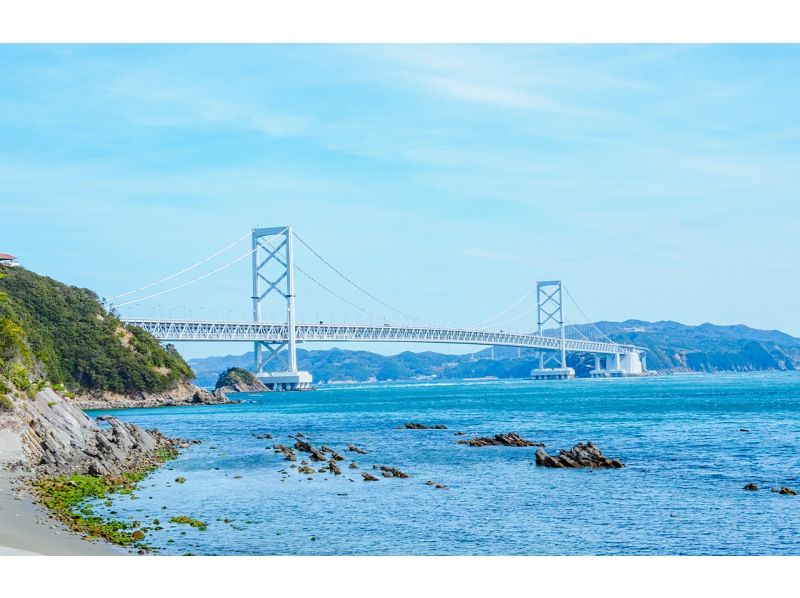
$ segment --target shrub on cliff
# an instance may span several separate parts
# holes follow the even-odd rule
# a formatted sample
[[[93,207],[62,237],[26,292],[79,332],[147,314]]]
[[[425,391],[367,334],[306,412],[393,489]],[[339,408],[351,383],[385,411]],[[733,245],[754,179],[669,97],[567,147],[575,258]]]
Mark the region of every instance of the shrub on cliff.
[[[141,391],[156,392],[169,389],[179,381],[193,377],[191,369],[173,347],[164,348],[153,336],[143,330],[124,326],[117,317],[107,311],[92,291],[67,285],[21,268],[7,270],[0,279],[0,372],[7,377],[12,374],[19,376],[20,365],[30,371],[32,376],[46,377],[53,384],[61,383],[75,391],[109,391],[124,393]]]

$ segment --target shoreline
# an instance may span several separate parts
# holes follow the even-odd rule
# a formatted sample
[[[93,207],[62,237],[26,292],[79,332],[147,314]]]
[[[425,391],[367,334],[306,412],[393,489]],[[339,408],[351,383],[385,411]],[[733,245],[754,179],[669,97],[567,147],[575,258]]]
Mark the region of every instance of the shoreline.
[[[20,487],[30,478],[24,474],[18,474],[3,468],[0,472],[0,519],[4,522],[0,529],[0,556],[122,556],[130,554],[123,548],[102,540],[90,541],[83,538],[52,517],[46,509],[37,503],[31,493]]]
[[[167,438],[155,430],[146,431],[132,424],[124,424],[113,418],[105,418],[111,427],[101,428],[80,409],[48,388],[37,393],[35,398],[28,398],[10,413],[0,415],[0,551],[0,555],[67,555],[106,556],[135,554],[130,550],[141,546],[126,536],[137,530],[121,529],[110,522],[95,521],[72,509],[70,493],[63,495],[64,485],[55,486],[48,502],[34,491],[32,484],[77,475],[101,478],[112,491],[119,484],[135,483],[133,476],[146,473],[165,462],[161,451],[176,450],[184,443],[178,439]],[[117,543],[115,538],[121,534],[125,541]]]

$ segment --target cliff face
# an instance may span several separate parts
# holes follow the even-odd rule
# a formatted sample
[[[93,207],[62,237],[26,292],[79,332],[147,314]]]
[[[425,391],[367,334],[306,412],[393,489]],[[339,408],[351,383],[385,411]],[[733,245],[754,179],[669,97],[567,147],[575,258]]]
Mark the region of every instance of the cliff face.
[[[16,459],[10,460],[12,469],[31,470],[48,475],[70,475],[75,474],[100,475],[117,475],[134,468],[139,468],[158,450],[176,448],[180,442],[166,437],[156,430],[145,430],[132,424],[122,422],[114,418],[104,418],[109,427],[103,427],[83,413],[81,409],[51,389],[47,388],[38,392],[34,397],[15,400],[13,410],[7,410],[3,416],[3,428],[17,434],[19,451]]]

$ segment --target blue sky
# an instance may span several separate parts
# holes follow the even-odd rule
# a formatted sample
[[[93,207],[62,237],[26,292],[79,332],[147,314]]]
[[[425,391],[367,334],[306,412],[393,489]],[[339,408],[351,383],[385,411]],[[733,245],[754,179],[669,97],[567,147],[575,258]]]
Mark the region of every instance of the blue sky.
[[[15,254],[29,268],[109,297],[175,272],[229,244],[253,227],[292,224],[305,240],[354,280],[401,310],[435,323],[470,326],[489,318],[522,296],[539,279],[562,278],[591,319],[672,319],[687,323],[745,324],[799,334],[800,248],[800,47],[784,46],[15,46],[0,46],[0,251]],[[249,260],[244,260],[199,283],[122,310],[127,314],[249,319]],[[298,311],[304,320],[371,320],[298,276]],[[299,247],[297,263],[331,288],[378,315],[387,311],[347,285]],[[181,347],[189,356],[245,351],[246,345]],[[210,264],[172,282],[179,283],[243,254],[244,242]],[[532,311],[505,326],[519,331],[534,328]],[[530,309],[523,303],[510,317]],[[369,347],[392,352],[404,347]]]

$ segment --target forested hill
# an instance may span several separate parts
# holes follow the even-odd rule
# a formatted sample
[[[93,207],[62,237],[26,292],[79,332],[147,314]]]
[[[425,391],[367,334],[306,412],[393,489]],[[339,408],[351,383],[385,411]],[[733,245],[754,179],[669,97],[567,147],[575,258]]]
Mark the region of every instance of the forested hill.
[[[697,326],[690,326],[671,321],[648,322],[639,320],[630,320],[622,322],[598,322],[596,326],[615,341],[634,344],[648,349],[647,362],[649,368],[660,370],[714,371],[749,370],[789,370],[800,369],[800,339],[776,330],[760,330],[741,325],[723,326],[707,323]]]
[[[740,325],[720,326],[709,324],[690,326],[668,321],[654,323],[637,320],[622,322],[598,322],[597,327],[615,341],[635,344],[648,349],[647,362],[649,370],[669,372],[682,371],[707,371],[800,370],[800,340],[782,332],[759,330]],[[399,380],[425,377],[448,378],[467,378],[493,376],[501,378],[527,377],[537,363],[535,351],[497,347],[494,351],[486,349],[465,355],[451,355],[432,352],[406,352],[390,357],[370,352],[337,349],[325,350],[298,350],[298,360],[301,368],[310,371],[317,382],[336,381]],[[252,368],[253,353],[196,359],[189,362],[197,373],[197,383],[204,386],[213,386],[219,374],[230,367]],[[587,376],[593,361],[586,356],[571,355],[568,360],[579,376]]]
[[[95,293],[89,290],[70,286],[22,268],[0,267],[0,376],[12,381],[17,388],[23,388],[26,379],[30,382],[45,380],[51,384],[62,384],[75,393],[91,391],[109,391],[117,393],[158,392],[170,389],[179,382],[191,379],[194,373],[173,347],[163,348],[155,338],[141,329],[125,327],[118,318],[106,311]]]

